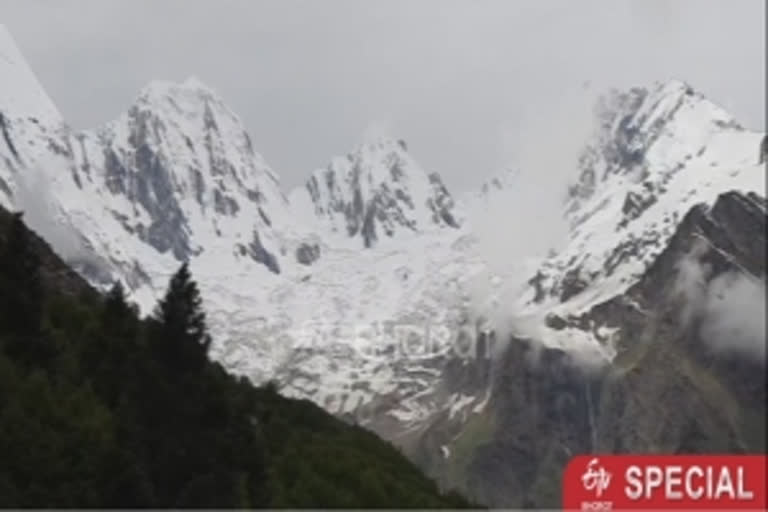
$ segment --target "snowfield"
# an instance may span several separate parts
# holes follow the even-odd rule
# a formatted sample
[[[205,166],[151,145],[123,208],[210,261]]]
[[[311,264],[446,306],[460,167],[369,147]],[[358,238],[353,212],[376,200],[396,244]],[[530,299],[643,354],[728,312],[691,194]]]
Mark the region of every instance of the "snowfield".
[[[229,368],[258,382],[277,380],[286,394],[309,398],[330,411],[370,419],[369,405],[386,403],[383,414],[408,427],[444,409],[453,415],[482,410],[487,395],[434,397],[446,361],[472,353],[460,341],[488,330],[525,336],[594,360],[611,360],[616,332],[603,325],[590,330],[549,328],[546,315],[576,316],[628,289],[665,246],[682,217],[696,203],[712,204],[720,192],[733,190],[765,192],[765,167],[758,163],[758,148],[764,134],[745,131],[725,111],[683,83],[676,81],[609,95],[593,139],[586,142],[582,160],[573,163],[573,188],[563,211],[571,227],[560,249],[546,256],[509,260],[504,270],[488,264],[474,226],[493,197],[497,204],[513,200],[518,171],[508,171],[479,190],[454,199],[436,173],[426,172],[408,152],[405,142],[382,138],[365,143],[308,175],[307,185],[284,195],[277,174],[256,151],[240,120],[211,89],[195,78],[180,83],[154,82],[143,89],[126,112],[100,129],[80,131],[70,129],[27,65],[7,31],[0,27],[0,205],[26,211],[28,221],[80,272],[99,288],[106,288],[119,278],[145,314],[149,314],[181,261],[188,260],[201,287],[215,344],[211,354]],[[510,221],[501,214],[498,230]]]

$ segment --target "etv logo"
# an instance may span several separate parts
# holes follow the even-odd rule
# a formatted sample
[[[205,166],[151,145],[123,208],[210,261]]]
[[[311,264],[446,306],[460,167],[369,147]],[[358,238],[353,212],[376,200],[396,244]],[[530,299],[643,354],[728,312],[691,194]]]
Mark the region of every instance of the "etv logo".
[[[768,511],[768,503],[765,483],[767,460],[765,455],[726,454],[702,455],[580,455],[573,457],[565,469],[563,477],[563,509],[573,511],[602,511],[625,510],[629,511],[672,510],[703,510],[716,511],[735,510]]]
[[[593,458],[588,463],[585,471],[581,477],[582,484],[585,490],[595,494],[598,500],[608,488],[612,478],[612,474],[599,464],[599,458]],[[612,502],[608,501],[582,501],[581,506],[581,510],[599,510],[603,511],[612,509]]]

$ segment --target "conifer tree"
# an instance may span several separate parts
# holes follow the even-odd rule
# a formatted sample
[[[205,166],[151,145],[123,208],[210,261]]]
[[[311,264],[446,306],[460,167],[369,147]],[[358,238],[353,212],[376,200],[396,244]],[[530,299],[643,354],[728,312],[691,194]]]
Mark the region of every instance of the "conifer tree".
[[[117,319],[129,314],[129,308],[126,300],[123,286],[120,280],[117,280],[107,294],[104,305],[104,314],[107,319]]]
[[[8,332],[13,334],[26,333],[35,333],[40,329],[42,310],[42,299],[43,295],[39,269],[40,263],[39,258],[32,246],[29,233],[22,219],[23,214],[19,212],[14,214],[5,237],[5,242],[0,253],[0,274],[3,280],[2,310],[3,320],[3,328]]]
[[[171,279],[165,296],[160,302],[155,313],[155,319],[158,324],[156,331],[157,338],[154,343],[159,359],[169,366],[184,371],[198,371],[204,366],[211,341],[205,321],[205,314],[202,308],[202,300],[196,283],[192,278],[186,261]]]
[[[99,315],[99,328],[91,337],[85,337],[83,343],[82,364],[100,395],[112,406],[116,405],[126,381],[136,372],[129,367],[136,364],[131,359],[137,356],[139,321],[125,298],[124,289],[120,281],[116,281],[106,296]]]

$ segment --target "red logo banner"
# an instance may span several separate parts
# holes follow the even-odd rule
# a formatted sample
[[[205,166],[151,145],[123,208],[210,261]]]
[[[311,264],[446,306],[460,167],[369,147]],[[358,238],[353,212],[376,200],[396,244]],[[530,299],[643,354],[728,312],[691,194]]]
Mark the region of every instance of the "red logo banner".
[[[563,478],[563,509],[568,510],[591,511],[626,510],[768,510],[766,502],[766,467],[767,459],[765,455],[588,455],[574,457],[567,466]]]

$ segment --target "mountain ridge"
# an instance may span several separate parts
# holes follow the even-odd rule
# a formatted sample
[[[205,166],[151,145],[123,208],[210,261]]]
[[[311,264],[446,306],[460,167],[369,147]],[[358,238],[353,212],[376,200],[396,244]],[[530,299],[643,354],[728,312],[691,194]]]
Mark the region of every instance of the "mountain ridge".
[[[501,408],[494,358],[542,351],[551,365],[533,373],[542,378],[541,401],[551,397],[550,385],[562,361],[578,360],[601,368],[619,363],[635,325],[633,288],[647,276],[692,210],[723,209],[722,194],[764,194],[764,168],[758,153],[765,134],[744,130],[729,114],[685,84],[677,80],[610,94],[597,107],[597,128],[573,167],[574,180],[562,208],[568,228],[561,245],[521,262],[492,242],[499,254],[488,254],[487,246],[512,222],[537,223],[535,211],[521,219],[505,216],[503,207],[484,218],[488,232],[477,232],[472,209],[515,200],[517,175],[511,174],[479,192],[473,207],[453,198],[438,176],[416,163],[404,142],[391,138],[369,140],[310,175],[306,185],[283,195],[276,174],[255,150],[240,120],[204,85],[193,79],[177,84],[155,81],[140,92],[136,103],[103,130],[75,132],[58,121],[34,122],[20,115],[3,119],[0,157],[0,203],[9,206],[32,197],[29,176],[46,185],[44,211],[56,229],[66,229],[77,248],[67,258],[90,282],[104,289],[118,279],[126,283],[131,297],[148,313],[181,260],[188,260],[200,283],[215,340],[211,355],[228,369],[259,382],[275,380],[285,395],[309,400],[394,442],[431,471],[438,463],[472,456],[475,444],[459,446],[427,434],[444,429],[453,436],[464,431],[495,441],[487,419]],[[518,362],[508,380],[510,396],[519,398],[520,377],[531,373]],[[502,489],[490,489],[483,498],[495,503],[510,504]],[[502,351],[508,340],[527,340],[509,353]],[[563,378],[583,387],[583,382],[567,371]],[[490,264],[490,255],[502,260],[502,267]],[[454,484],[459,475],[439,475]],[[55,248],[69,247],[59,238]],[[587,399],[580,390],[575,403]]]
[[[303,188],[291,192],[292,201],[307,210],[311,210],[333,233],[345,233],[352,237],[361,236],[364,247],[368,248],[387,237],[391,237],[399,231],[414,232],[435,227],[459,227],[453,213],[453,200],[437,173],[426,173],[410,155],[405,141],[382,137],[361,144],[344,156],[333,158],[326,168],[313,171]]]

